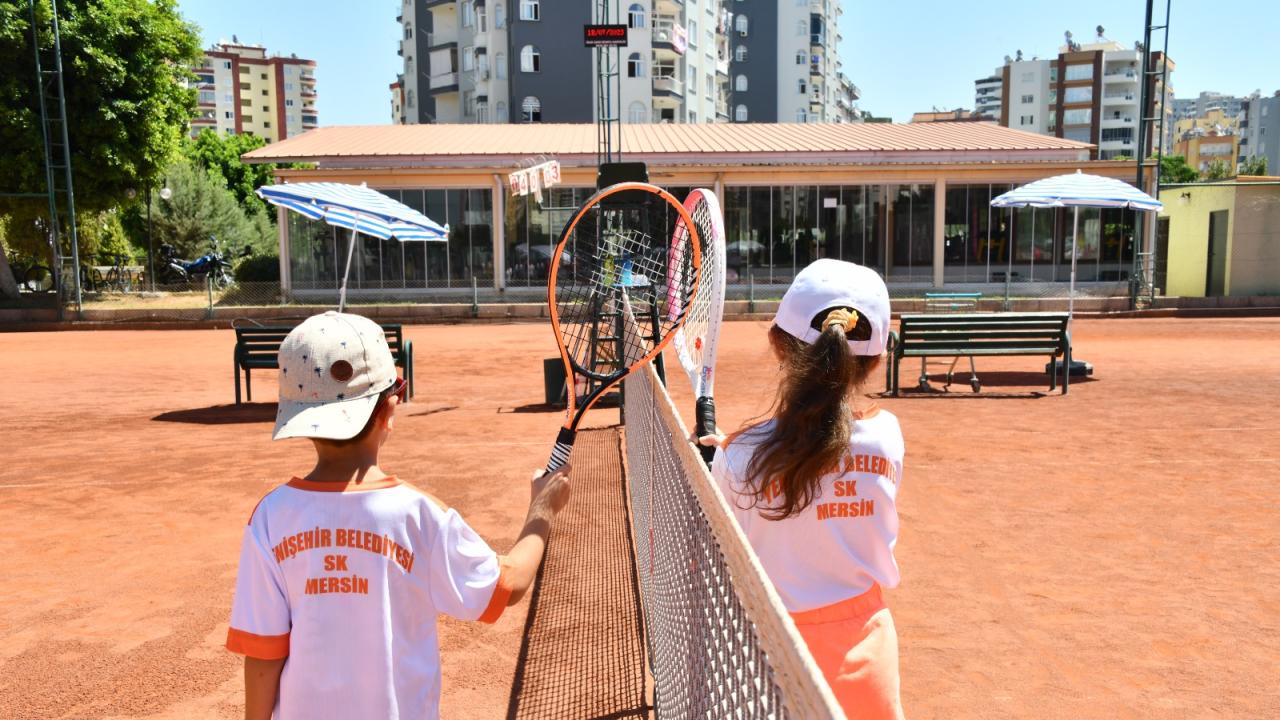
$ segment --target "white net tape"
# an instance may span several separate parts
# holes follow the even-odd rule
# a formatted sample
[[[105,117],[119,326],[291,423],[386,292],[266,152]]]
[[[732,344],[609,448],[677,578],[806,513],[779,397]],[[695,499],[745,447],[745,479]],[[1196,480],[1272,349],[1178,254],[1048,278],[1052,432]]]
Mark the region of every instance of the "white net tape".
[[[769,582],[697,451],[687,440],[689,436],[651,365],[625,380],[625,429],[627,478],[651,673],[653,678],[655,717],[665,720],[683,718],[839,718],[843,716],[778,597]],[[627,307],[626,332],[639,334]]]

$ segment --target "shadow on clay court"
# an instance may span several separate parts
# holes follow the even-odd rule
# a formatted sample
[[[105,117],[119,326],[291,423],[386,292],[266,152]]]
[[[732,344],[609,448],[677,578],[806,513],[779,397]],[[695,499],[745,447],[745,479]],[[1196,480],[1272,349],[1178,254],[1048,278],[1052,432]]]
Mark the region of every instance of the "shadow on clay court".
[[[504,407],[498,410],[499,414],[512,413],[518,414],[537,413],[562,413],[566,410],[563,405],[546,403],[532,403],[508,408]]]
[[[945,373],[932,374],[928,376],[929,385],[925,389],[915,385],[915,377],[908,378],[904,370],[901,382],[901,398],[937,398],[1036,399],[1061,394],[1060,386],[1052,391],[1048,390],[1048,378],[1045,373],[1025,371],[979,371],[978,375],[981,385],[981,392],[973,392],[969,384],[969,371],[957,368],[949,387]],[[1097,377],[1071,377],[1070,384],[1074,386],[1098,382]],[[1035,388],[1024,392],[992,391],[997,388]],[[892,393],[886,390],[878,395],[885,398],[893,397]]]
[[[572,456],[572,497],[557,521],[531,599],[508,705],[507,720],[562,718],[609,720],[650,717],[651,707],[648,700],[639,591],[623,475],[619,430],[616,426],[579,432]]]
[[[190,409],[169,411],[153,417],[151,421],[184,423],[206,425],[266,423],[275,421],[277,404],[272,403],[250,403],[219,405]]]
[[[426,416],[449,411],[457,409],[458,405],[442,405],[434,407],[428,407],[420,411],[414,412],[409,412],[408,414],[415,417],[422,416]],[[410,405],[405,408],[410,409],[415,406]]]

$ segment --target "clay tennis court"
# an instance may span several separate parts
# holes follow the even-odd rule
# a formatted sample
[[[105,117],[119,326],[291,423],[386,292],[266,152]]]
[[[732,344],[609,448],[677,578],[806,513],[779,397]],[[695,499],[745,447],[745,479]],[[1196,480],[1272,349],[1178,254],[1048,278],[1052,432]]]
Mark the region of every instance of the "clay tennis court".
[[[901,635],[904,704],[909,717],[1122,718],[1277,717],[1280,713],[1276,671],[1280,648],[1280,435],[1280,318],[1084,320],[1074,326],[1076,354],[1098,368],[1092,381],[1073,383],[1069,396],[1047,395],[1041,359],[980,359],[983,393],[974,397],[962,376],[949,394],[879,399],[901,418],[907,442],[906,474],[900,499],[902,587],[887,594]],[[0,718],[232,718],[240,715],[240,659],[222,650],[243,524],[262,493],[311,466],[306,442],[270,443],[275,385],[268,372],[255,377],[255,403],[232,408],[230,330],[0,333],[0,412],[4,457],[0,472],[0,554],[6,562],[0,617]],[[383,468],[434,492],[459,509],[500,551],[511,545],[523,517],[529,472],[544,462],[561,416],[542,407],[541,358],[555,354],[551,332],[542,324],[413,327],[418,385],[416,400],[401,411]],[[442,619],[445,718],[505,717],[527,612],[527,600],[489,628]],[[766,322],[727,323],[716,390],[722,425],[732,427],[767,406],[775,366],[762,343]],[[682,408],[690,405],[685,381],[673,367],[673,390]],[[600,410],[590,419],[597,427],[615,423],[617,410]]]

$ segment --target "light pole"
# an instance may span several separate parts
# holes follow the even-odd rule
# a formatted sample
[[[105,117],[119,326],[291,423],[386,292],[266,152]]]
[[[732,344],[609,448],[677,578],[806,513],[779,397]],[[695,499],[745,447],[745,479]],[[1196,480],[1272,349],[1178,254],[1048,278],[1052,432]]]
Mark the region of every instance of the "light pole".
[[[155,293],[155,272],[151,212],[151,188],[148,184],[147,195],[147,226],[148,248],[148,276],[150,283],[151,292]],[[158,193],[162,200],[169,200],[172,196],[172,191],[167,185],[167,178],[164,186]]]

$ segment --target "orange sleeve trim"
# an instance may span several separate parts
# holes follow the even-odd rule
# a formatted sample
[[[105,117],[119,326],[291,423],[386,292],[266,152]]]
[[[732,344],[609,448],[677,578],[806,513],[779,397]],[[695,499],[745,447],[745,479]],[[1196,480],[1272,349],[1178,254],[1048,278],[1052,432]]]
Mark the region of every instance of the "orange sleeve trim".
[[[345,483],[335,482],[324,482],[310,481],[296,477],[292,478],[286,485],[296,489],[319,492],[351,493],[383,489],[397,486],[401,484],[395,476],[387,476],[378,480]]]
[[[500,574],[489,602],[485,610],[479,618],[479,622],[489,624],[495,623],[505,610],[513,591],[509,568],[506,564],[506,559],[502,557]]]
[[[286,658],[289,654],[290,642],[290,634],[271,636],[258,635],[229,627],[226,644],[226,648],[232,652],[264,660],[273,660]]]

